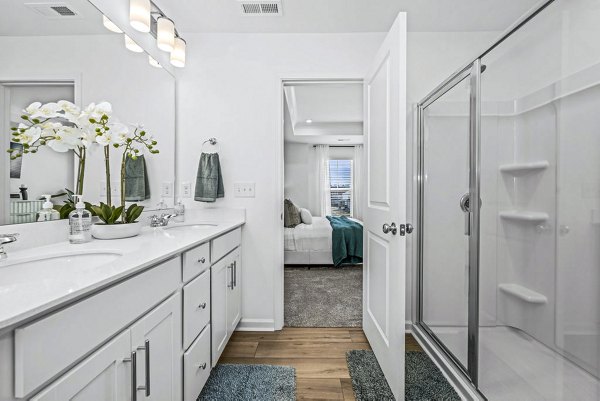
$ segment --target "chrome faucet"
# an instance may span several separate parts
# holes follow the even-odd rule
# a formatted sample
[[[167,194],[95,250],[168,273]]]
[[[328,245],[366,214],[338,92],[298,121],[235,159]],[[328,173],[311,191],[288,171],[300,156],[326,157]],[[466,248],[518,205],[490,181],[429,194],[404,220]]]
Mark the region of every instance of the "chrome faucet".
[[[8,255],[7,254],[4,249],[4,245],[7,244],[18,241],[17,240],[18,234],[14,233],[16,234],[0,234],[0,260],[6,259]]]
[[[154,215],[149,218],[150,220],[150,227],[162,227],[167,226],[171,218],[175,217],[177,215],[173,214],[161,214],[160,216],[156,215]]]

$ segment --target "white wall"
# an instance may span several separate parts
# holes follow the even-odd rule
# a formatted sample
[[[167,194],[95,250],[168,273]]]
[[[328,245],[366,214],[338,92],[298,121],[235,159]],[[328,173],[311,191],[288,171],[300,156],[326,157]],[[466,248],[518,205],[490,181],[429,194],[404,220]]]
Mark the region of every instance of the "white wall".
[[[280,84],[282,78],[346,77],[351,78],[362,78],[384,35],[380,33],[368,34],[215,34],[185,35],[188,45],[188,64],[178,77],[178,181],[193,182],[197,169],[201,142],[214,135],[219,141],[225,187],[225,198],[212,205],[187,201],[197,207],[227,206],[247,208],[247,223],[244,229],[244,259],[243,326],[272,328],[275,314],[274,291],[282,291],[274,281],[281,278],[280,252],[283,248],[280,214],[282,193],[277,188],[282,180],[282,161],[278,159],[277,152],[283,149],[281,126],[282,90]],[[256,198],[234,198],[232,192],[233,182],[256,182]]]
[[[317,175],[316,171],[315,154],[314,145],[308,144],[285,142],[284,151],[284,197],[293,201],[297,206],[309,209],[313,216],[319,216],[320,212],[316,200]],[[329,151],[331,160],[354,160],[354,147],[336,147],[332,146]]]

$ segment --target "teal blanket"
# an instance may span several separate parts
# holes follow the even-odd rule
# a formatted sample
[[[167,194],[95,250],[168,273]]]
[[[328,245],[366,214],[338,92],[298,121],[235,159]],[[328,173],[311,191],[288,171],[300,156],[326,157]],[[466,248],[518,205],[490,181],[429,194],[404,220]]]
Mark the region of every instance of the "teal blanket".
[[[351,220],[344,216],[326,216],[333,230],[332,235],[332,253],[334,265],[337,267],[343,264],[353,264],[362,263],[363,251],[363,227],[361,224]]]

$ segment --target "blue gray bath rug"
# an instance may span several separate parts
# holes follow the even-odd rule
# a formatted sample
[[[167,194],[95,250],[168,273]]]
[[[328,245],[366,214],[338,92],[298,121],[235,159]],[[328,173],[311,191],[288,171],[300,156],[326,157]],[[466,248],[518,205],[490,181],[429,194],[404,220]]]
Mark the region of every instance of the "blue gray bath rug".
[[[294,401],[296,388],[295,377],[295,368],[289,367],[262,365],[218,364],[212,371],[208,380],[197,400],[202,401],[253,401],[257,400],[266,401]]]
[[[429,358],[425,352],[416,352],[410,351],[406,353],[405,380],[405,401],[460,401],[460,398],[453,388],[446,380],[441,372]],[[373,352],[366,350],[353,350],[347,352],[346,357],[356,401],[394,401],[393,395]]]

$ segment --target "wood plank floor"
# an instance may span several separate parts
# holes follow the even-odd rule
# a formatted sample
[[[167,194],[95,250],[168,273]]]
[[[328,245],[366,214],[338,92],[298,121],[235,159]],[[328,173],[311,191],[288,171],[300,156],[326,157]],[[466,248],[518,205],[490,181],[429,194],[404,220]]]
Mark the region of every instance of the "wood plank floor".
[[[370,349],[370,346],[361,328],[285,328],[281,331],[273,332],[235,332],[222,355],[220,363],[262,364],[292,366],[296,369],[297,400],[355,400],[345,357],[346,351],[356,349]],[[406,351],[423,351],[411,334],[406,335]]]

